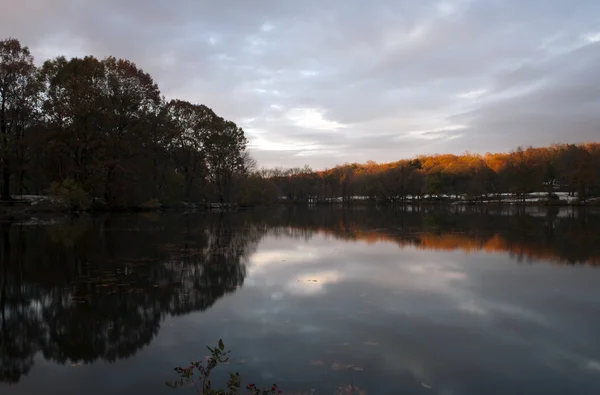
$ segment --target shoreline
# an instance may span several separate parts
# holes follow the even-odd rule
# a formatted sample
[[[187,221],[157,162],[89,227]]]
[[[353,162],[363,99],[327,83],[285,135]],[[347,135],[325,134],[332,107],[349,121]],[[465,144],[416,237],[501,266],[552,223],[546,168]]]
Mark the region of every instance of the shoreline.
[[[280,201],[276,204],[283,205],[334,206],[432,206],[475,206],[479,207],[500,206],[523,206],[546,207],[600,207],[600,198],[594,198],[586,202],[572,201],[571,202],[565,201],[506,201],[502,200],[488,201],[441,200],[437,201],[433,200],[399,201],[378,201],[356,200],[348,202],[334,201],[304,202],[306,201]]]
[[[44,202],[44,204],[22,200],[0,201],[0,220],[15,220],[42,215],[71,215],[75,214],[132,213],[181,212],[207,212],[254,209],[291,206],[298,206],[347,207],[441,207],[528,207],[551,208],[595,208],[600,207],[600,198],[593,198],[586,202],[572,201],[507,201],[503,200],[489,201],[435,200],[417,200],[393,201],[353,200],[348,202],[336,201],[322,201],[314,202],[281,200],[272,204],[245,206],[233,204],[181,202],[177,204],[158,205],[150,207],[141,206],[116,208],[98,207],[85,210],[69,210],[55,203]]]

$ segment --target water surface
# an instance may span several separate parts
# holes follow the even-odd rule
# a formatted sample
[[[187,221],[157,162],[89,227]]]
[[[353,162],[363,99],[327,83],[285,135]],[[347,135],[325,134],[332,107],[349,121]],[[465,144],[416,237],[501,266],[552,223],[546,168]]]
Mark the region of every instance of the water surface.
[[[0,224],[0,394],[153,394],[192,393],[165,387],[164,381],[174,378],[173,367],[208,355],[204,346],[222,338],[232,351],[232,363],[217,371],[216,382],[230,369],[258,384],[278,383],[288,393],[332,394],[341,387],[353,385],[370,394],[600,394],[600,236],[600,216],[597,212],[442,209],[281,209],[231,213],[113,215]]]

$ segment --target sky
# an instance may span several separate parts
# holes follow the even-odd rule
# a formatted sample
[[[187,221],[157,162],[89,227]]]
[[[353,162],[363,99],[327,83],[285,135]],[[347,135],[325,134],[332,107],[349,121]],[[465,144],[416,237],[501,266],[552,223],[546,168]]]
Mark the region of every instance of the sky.
[[[207,105],[220,115],[235,122],[245,130],[251,152],[260,167],[294,167],[307,165],[319,169],[349,162],[388,162],[423,154],[509,151],[513,148],[600,140],[600,1],[596,0],[316,0],[293,1],[281,0],[1,0],[0,5],[0,38],[15,37],[30,48],[38,63],[57,56],[114,56],[128,59],[153,76],[167,99],[177,98]]]

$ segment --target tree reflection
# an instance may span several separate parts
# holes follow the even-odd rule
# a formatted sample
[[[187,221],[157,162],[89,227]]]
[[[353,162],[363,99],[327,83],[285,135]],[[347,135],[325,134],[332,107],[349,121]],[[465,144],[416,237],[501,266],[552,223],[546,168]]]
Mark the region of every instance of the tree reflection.
[[[2,324],[0,339],[0,381],[16,382],[31,369],[36,353],[41,352],[45,358],[62,363],[90,363],[99,359],[110,362],[131,356],[150,342],[157,333],[165,316],[205,310],[226,294],[234,291],[244,283],[246,258],[265,232],[259,226],[241,224],[232,214],[218,214],[200,217],[175,215],[154,218],[141,216],[83,218],[63,224],[27,226],[3,223],[0,229],[2,244],[2,298],[1,302]]]
[[[12,383],[17,382],[23,374],[27,374],[33,365],[33,356],[37,350],[42,336],[41,324],[35,307],[27,297],[35,290],[24,281],[20,271],[18,259],[12,259],[11,223],[0,223],[0,235],[1,241],[0,262],[2,266],[2,279],[0,295],[0,311],[1,317],[0,340],[0,380]],[[18,245],[20,240],[16,240]]]
[[[393,209],[351,209],[281,210],[278,215],[269,218],[270,234],[307,240],[319,232],[346,240],[360,240],[370,242],[383,241],[395,243],[401,247],[414,247],[427,250],[454,250],[506,253],[519,262],[530,262],[541,260],[562,264],[579,264],[600,265],[600,213],[591,211],[567,210],[527,210],[521,207],[497,209],[483,207],[467,208],[463,206],[437,207],[409,207]]]
[[[99,360],[110,362],[131,356],[151,342],[166,317],[209,309],[218,299],[244,285],[248,257],[264,235],[309,239],[319,231],[345,240],[384,241],[420,249],[475,251],[508,253],[518,261],[544,260],[564,264],[600,264],[600,216],[592,213],[553,211],[541,214],[523,211],[453,208],[361,209],[343,210],[290,207],[276,210],[233,213],[177,214],[154,214],[89,217],[51,224],[0,223],[0,381],[14,383],[31,370],[36,355],[61,363],[89,363]]]

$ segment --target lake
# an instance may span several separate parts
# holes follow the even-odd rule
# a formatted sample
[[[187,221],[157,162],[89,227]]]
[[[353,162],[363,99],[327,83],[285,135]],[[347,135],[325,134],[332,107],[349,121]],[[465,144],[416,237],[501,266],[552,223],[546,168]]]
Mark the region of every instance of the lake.
[[[215,345],[221,337],[232,352],[230,364],[217,368],[213,382],[222,382],[228,371],[239,371],[244,381],[266,386],[276,382],[287,394],[332,394],[352,384],[360,394],[591,394],[600,392],[600,213],[573,209],[411,208],[402,209],[281,207],[276,209],[217,213],[128,214],[45,219],[0,224],[1,301],[0,356],[0,393],[4,395],[45,394],[192,394],[191,388],[172,390],[164,382],[176,378],[173,368],[207,356],[206,345]]]

